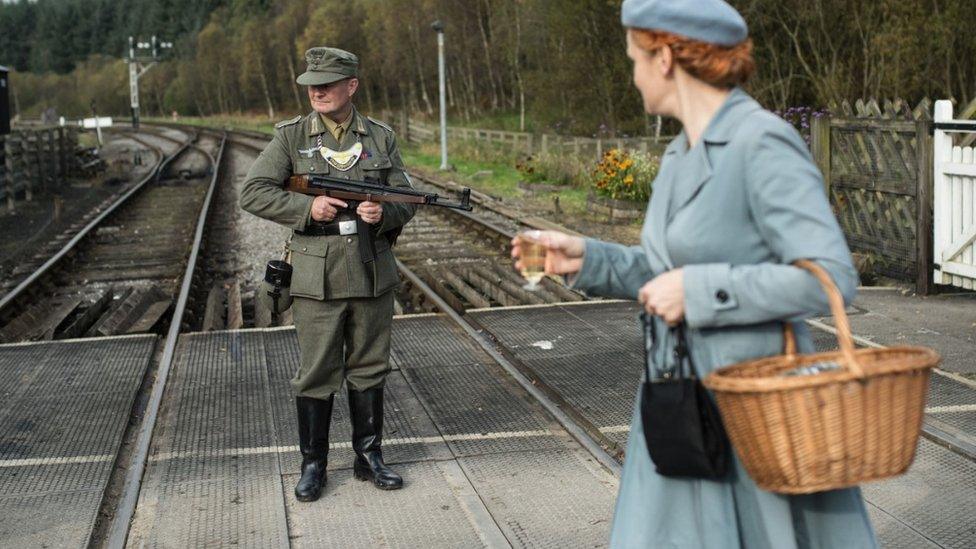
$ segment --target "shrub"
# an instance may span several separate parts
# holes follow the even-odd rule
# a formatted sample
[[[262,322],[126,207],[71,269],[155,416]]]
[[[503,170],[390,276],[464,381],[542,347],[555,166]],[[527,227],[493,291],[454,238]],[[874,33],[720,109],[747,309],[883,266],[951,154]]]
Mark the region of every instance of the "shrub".
[[[609,149],[605,154],[592,172],[592,187],[597,195],[615,199],[628,200],[640,202],[647,201],[650,196],[652,180],[656,177],[659,166],[659,159],[641,155],[634,155],[626,151],[617,149]]]
[[[523,155],[516,163],[515,167],[523,181],[530,183],[547,183],[553,185],[559,185],[572,186],[577,184],[585,171],[585,167],[581,165],[579,161],[571,157],[562,157],[550,154]]]
[[[808,146],[811,144],[811,127],[814,119],[822,118],[830,115],[829,110],[825,109],[815,109],[811,107],[802,106],[788,108],[782,111],[777,110],[773,112],[788,122],[796,128],[801,135]]]

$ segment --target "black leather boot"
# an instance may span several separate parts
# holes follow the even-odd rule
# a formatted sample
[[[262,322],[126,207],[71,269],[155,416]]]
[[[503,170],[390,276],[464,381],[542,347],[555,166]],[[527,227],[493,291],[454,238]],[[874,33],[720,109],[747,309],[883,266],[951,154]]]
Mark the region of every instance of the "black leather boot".
[[[383,425],[383,387],[377,387],[360,392],[350,389],[348,393],[353,432],[352,443],[356,456],[354,467],[355,477],[360,480],[369,480],[380,489],[389,490],[402,488],[403,480],[399,475],[386,466],[383,461],[381,448]]]
[[[301,469],[301,476],[295,488],[296,499],[303,502],[310,502],[318,499],[326,482],[326,470],[329,445],[329,434],[334,395],[325,400],[297,396],[296,403],[299,432],[299,446],[303,457]]]

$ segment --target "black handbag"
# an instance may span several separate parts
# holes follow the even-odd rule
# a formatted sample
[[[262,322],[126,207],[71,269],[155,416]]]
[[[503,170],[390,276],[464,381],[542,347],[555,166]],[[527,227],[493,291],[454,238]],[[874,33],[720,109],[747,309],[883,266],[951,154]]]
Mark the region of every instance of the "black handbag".
[[[695,374],[685,340],[683,325],[672,329],[672,338],[675,342],[675,365],[658,376],[652,375],[653,350],[656,346],[653,322],[649,315],[642,313],[646,377],[642,387],[640,408],[642,424],[647,448],[658,473],[665,476],[717,479],[725,476],[729,468],[731,448],[716,406]]]

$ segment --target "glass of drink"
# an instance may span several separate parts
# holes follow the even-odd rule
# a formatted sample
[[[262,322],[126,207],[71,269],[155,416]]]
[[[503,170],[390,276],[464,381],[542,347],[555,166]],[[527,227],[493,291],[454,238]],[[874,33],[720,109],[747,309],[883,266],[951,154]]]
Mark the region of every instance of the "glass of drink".
[[[532,237],[538,235],[538,231],[529,231],[518,236],[519,242],[521,267],[520,272],[521,276],[529,282],[522,288],[533,292],[539,288],[539,283],[545,275],[546,248],[540,241]]]

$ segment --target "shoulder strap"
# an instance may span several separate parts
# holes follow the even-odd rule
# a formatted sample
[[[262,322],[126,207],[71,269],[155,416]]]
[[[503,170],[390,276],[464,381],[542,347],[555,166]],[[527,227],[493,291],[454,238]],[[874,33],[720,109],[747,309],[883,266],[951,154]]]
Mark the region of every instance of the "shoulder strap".
[[[293,118],[276,123],[274,128],[279,129],[291,125],[295,124],[301,121],[303,115],[298,115]]]
[[[373,123],[387,130],[392,133],[395,133],[392,127],[387,124],[372,117],[368,116],[366,118]]]

